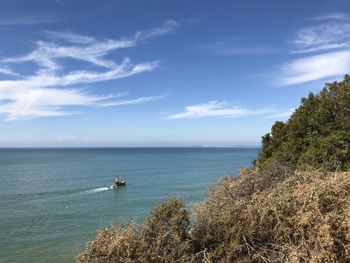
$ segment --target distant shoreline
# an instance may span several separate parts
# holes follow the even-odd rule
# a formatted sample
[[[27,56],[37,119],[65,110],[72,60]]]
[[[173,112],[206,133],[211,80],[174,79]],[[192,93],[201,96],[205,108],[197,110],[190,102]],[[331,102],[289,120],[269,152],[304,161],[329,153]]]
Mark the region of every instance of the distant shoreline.
[[[21,147],[0,147],[0,150],[15,149],[69,149],[187,149],[185,148],[192,149],[207,149],[226,148],[231,149],[235,148],[239,149],[250,148],[248,149],[255,148],[261,148],[261,145],[234,145],[232,146],[113,146],[109,147],[97,146],[85,146],[87,147],[81,146],[77,147],[73,146],[72,147],[66,146],[45,147],[45,146],[33,147],[31,146],[25,147],[19,146]]]

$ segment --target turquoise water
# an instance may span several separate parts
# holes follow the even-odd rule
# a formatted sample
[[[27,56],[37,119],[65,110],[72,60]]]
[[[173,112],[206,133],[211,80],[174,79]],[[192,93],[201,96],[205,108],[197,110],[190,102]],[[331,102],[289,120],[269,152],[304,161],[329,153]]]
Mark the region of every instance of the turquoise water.
[[[97,228],[110,225],[113,220],[120,222],[126,221],[135,216],[138,222],[142,222],[149,211],[154,205],[168,197],[182,197],[188,205],[205,197],[208,186],[216,182],[221,175],[236,175],[240,167],[250,166],[259,149],[245,148],[116,148],[114,149],[0,149],[0,262],[72,262],[76,253],[84,247],[84,243],[93,238]],[[127,179],[127,187],[118,190],[108,189],[117,173]]]

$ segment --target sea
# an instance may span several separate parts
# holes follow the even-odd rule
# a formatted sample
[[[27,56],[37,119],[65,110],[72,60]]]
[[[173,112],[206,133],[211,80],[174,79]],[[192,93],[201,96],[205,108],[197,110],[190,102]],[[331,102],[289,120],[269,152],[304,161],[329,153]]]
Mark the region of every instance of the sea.
[[[151,209],[165,199],[174,197],[183,199],[189,209],[207,195],[209,187],[215,184],[221,177],[230,175],[235,176],[241,167],[249,167],[257,156],[259,149],[251,147],[241,148],[215,148],[196,147],[192,148],[51,148],[0,149],[0,262],[40,263],[53,262],[74,262],[77,254],[84,249],[86,242],[94,238],[97,229],[108,227],[114,222],[122,224],[126,224],[133,218],[142,223]],[[115,176],[127,181],[126,187],[115,189],[111,187]]]

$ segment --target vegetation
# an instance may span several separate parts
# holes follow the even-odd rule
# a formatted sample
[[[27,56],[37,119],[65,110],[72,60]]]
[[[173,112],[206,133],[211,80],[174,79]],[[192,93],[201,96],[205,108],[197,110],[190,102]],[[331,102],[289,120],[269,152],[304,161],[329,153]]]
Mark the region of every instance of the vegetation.
[[[119,225],[112,225],[110,228],[99,231],[95,240],[88,243],[86,251],[78,256],[79,262],[114,262],[118,263],[137,262],[141,263],[152,262],[172,262],[176,259],[185,262],[189,248],[188,239],[188,233],[190,221],[188,211],[185,209],[183,201],[172,199],[157,206],[142,226],[137,225],[133,220],[126,228]]]
[[[79,262],[106,262],[165,263],[172,262],[235,263],[310,262],[315,263],[338,262],[350,262],[350,171],[350,136],[350,105],[350,77],[346,76],[343,81],[329,84],[317,95],[310,94],[287,122],[276,122],[270,133],[263,137],[263,146],[254,168],[242,169],[239,176],[222,178],[218,184],[211,189],[208,197],[194,206],[192,220],[182,201],[175,199],[171,199],[159,205],[142,225],[138,225],[133,221],[127,226],[114,225],[97,233],[96,239],[88,243],[86,250],[76,257]]]
[[[301,106],[293,113],[291,117],[286,123],[280,122],[276,122],[272,127],[271,132],[262,137],[262,149],[257,161],[257,165],[263,166],[272,160],[277,160],[289,166],[296,167],[301,167],[308,166],[320,168],[321,167],[331,171],[338,170],[350,170],[350,76],[346,75],[343,81],[326,84],[322,91],[316,95],[310,93],[308,97],[301,100]]]
[[[297,172],[278,184],[264,185],[265,190],[259,191],[260,185],[252,191],[250,184],[256,177],[260,177],[259,173],[249,171],[238,178],[228,178],[215,187],[210,196],[196,207],[196,219],[193,238],[198,246],[197,251],[207,247],[210,262],[320,262],[349,262],[350,258],[350,221],[349,194],[350,186],[349,173]]]

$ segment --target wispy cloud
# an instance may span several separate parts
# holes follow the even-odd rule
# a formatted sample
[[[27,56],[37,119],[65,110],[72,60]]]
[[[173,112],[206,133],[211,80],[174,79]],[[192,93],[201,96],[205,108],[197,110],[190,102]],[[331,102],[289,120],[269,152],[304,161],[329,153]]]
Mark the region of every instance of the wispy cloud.
[[[16,90],[6,93],[0,93],[0,101],[12,101],[9,103],[4,103],[0,104],[0,113],[6,114],[6,119],[7,121],[19,119],[30,119],[40,117],[49,117],[70,115],[79,113],[78,111],[65,109],[65,107],[78,106],[87,106],[106,107],[111,106],[134,105],[149,102],[163,98],[163,96],[153,96],[124,100],[116,100],[116,98],[123,95],[111,95],[99,96],[90,94],[78,89],[64,89],[42,88],[33,88],[35,89]]]
[[[95,141],[99,141],[99,139],[90,137],[91,136],[86,136],[68,135],[59,135],[55,137],[56,141],[63,142],[81,141],[85,141],[83,142],[90,141],[88,142]]]
[[[341,13],[328,13],[330,14],[326,14],[318,16],[313,17],[308,20],[312,20],[317,21],[328,20],[339,20],[337,21],[346,20],[350,20],[350,18],[347,14]]]
[[[330,44],[325,44],[318,46],[311,47],[298,50],[293,50],[292,53],[298,54],[309,53],[313,53],[325,51],[332,50],[340,49],[349,47],[348,43],[332,43]]]
[[[222,101],[208,101],[210,102],[199,104],[193,105],[185,107],[184,112],[167,115],[165,118],[169,120],[190,119],[194,119],[212,117],[218,117],[235,118],[240,117],[261,115],[274,114],[280,114],[281,110],[272,109],[270,108],[254,109],[250,109],[243,107],[230,105],[228,102]]]
[[[274,113],[270,115],[265,116],[265,118],[278,119],[283,119],[288,118],[292,115],[295,110],[295,108],[292,108],[284,111],[283,110],[279,112],[275,113]]]
[[[292,40],[292,42],[296,48],[295,52],[301,53],[310,52],[346,47],[350,39],[350,22],[340,22],[328,21],[326,22],[322,22],[322,24],[308,26],[304,27],[297,31],[295,35]]]
[[[309,19],[307,24],[298,30],[290,40],[292,47],[291,53],[299,57],[295,58],[280,66],[279,72],[275,73],[275,84],[284,86],[287,85],[299,84],[311,81],[320,80],[343,75],[349,72],[350,64],[350,20],[348,14],[336,13],[331,13]]]
[[[31,62],[35,62],[42,68],[50,70],[58,70],[60,67],[58,59],[69,58],[88,62],[101,67],[110,68],[112,71],[118,68],[117,62],[106,58],[107,54],[115,50],[133,47],[137,45],[140,42],[154,37],[163,35],[173,30],[177,25],[176,21],[169,20],[162,26],[146,31],[138,31],[133,37],[115,40],[116,39],[104,39],[98,40],[94,38],[80,35],[70,32],[64,32],[44,31],[44,33],[53,38],[67,42],[74,45],[64,45],[51,42],[37,41],[37,48],[27,55],[12,58],[4,59],[3,62],[8,63]],[[128,65],[130,66],[130,60],[126,59],[123,65],[124,69]]]
[[[0,74],[3,74],[11,76],[21,76],[15,72],[11,69],[6,67],[0,67]]]
[[[150,39],[154,37],[160,36],[168,33],[174,30],[178,25],[179,24],[175,21],[173,20],[169,20],[161,26],[153,29],[144,31],[140,31],[135,34],[134,39],[135,42],[140,41],[144,41]]]
[[[49,31],[43,32],[51,38],[55,37],[55,42],[38,41],[36,49],[26,55],[3,59],[0,63],[0,73],[18,77],[14,79],[0,80],[0,114],[5,114],[7,120],[24,119],[40,117],[61,116],[77,113],[66,109],[69,106],[86,106],[90,105],[101,106],[114,106],[138,104],[155,100],[165,96],[149,96],[132,99],[115,100],[116,95],[95,95],[87,92],[83,89],[70,86],[88,84],[127,77],[144,72],[152,71],[159,65],[159,61],[153,61],[141,63],[133,63],[128,57],[119,63],[109,58],[110,52],[123,48],[134,47],[141,41],[165,34],[174,29],[177,23],[169,21],[160,27],[148,31],[136,33],[133,38],[116,40],[112,39],[104,39],[100,40],[92,37],[80,35],[70,32],[53,32]],[[10,69],[10,64],[14,67],[18,64],[33,62],[38,68],[30,75],[23,75]],[[66,59],[72,59],[76,60],[77,70],[67,71],[65,65]],[[94,66],[96,70],[83,70],[81,62],[86,62]]]
[[[276,84],[281,85],[288,85],[297,84],[328,78],[328,77],[341,76],[349,72],[350,66],[350,50],[343,50],[345,51],[330,52],[322,54],[310,56],[294,60],[282,66],[280,71],[281,77],[276,80]]]
[[[55,40],[63,40],[69,43],[84,44],[89,44],[94,42],[97,40],[93,37],[87,36],[77,34],[73,32],[69,31],[52,31],[46,30],[42,32],[47,36]]]
[[[117,106],[132,105],[143,104],[141,103],[149,102],[162,99],[166,97],[166,95],[156,95],[158,96],[153,96],[141,97],[136,99],[122,100],[117,100],[106,102],[99,105],[105,107],[112,106]]]

